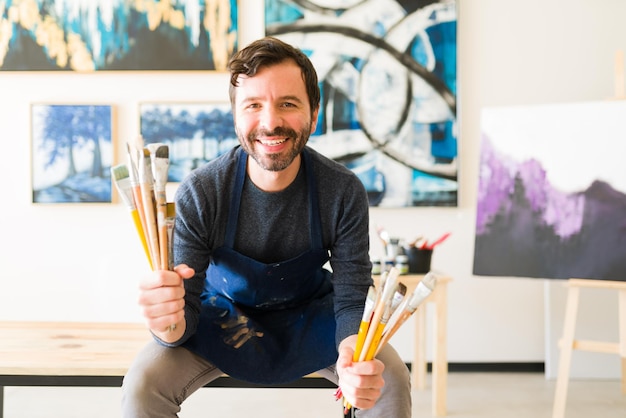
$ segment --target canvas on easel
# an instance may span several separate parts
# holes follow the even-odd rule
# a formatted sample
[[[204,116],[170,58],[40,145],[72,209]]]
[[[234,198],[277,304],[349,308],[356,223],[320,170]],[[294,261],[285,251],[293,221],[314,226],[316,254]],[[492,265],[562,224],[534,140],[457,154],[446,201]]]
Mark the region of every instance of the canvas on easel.
[[[623,160],[626,153],[626,101],[599,101],[483,109],[481,117],[482,136],[476,222],[476,231],[473,273],[480,276],[505,276],[550,279],[587,278],[603,280],[626,280],[626,258],[623,251],[626,238],[626,179]]]

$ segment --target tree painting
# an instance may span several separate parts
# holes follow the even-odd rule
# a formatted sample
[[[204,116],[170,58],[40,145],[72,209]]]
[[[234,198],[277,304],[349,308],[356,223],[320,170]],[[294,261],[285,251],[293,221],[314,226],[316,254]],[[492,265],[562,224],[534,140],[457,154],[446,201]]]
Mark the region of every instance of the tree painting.
[[[32,164],[33,174],[32,178],[33,202],[40,203],[112,202],[110,170],[113,158],[112,121],[112,107],[108,105],[54,105],[38,104],[32,106]]]
[[[226,103],[178,103],[172,104],[158,103],[144,103],[140,105],[140,131],[145,144],[160,143],[168,145],[170,162],[168,174],[168,182],[179,182],[192,170],[221,155],[239,143],[235,133],[232,110],[230,104]]]

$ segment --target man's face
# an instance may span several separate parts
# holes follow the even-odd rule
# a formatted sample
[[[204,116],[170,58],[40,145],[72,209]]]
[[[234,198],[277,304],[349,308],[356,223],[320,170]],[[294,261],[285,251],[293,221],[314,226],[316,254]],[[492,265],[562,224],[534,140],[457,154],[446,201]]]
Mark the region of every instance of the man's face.
[[[288,167],[300,153],[306,144],[310,135],[315,129],[317,119],[318,109],[311,111],[305,86],[300,69],[293,61],[288,60],[270,67],[263,67],[253,77],[239,76],[235,96],[235,128],[242,147],[263,169],[271,171],[281,171]]]

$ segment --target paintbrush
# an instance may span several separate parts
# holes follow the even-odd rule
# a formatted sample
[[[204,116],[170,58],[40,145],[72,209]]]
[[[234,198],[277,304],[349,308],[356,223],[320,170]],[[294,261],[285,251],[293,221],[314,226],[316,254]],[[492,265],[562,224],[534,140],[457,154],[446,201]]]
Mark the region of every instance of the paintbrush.
[[[173,238],[175,222],[175,202],[168,202],[166,206],[167,208],[166,222],[167,234],[168,263],[168,270],[173,270],[174,265],[173,248]]]
[[[398,283],[399,271],[393,266],[389,271],[380,298],[377,303],[371,322],[371,324],[379,324],[384,313],[387,305],[390,304]],[[377,326],[370,325],[363,348],[359,357],[359,361],[364,361],[376,334]]]
[[[406,298],[401,307],[397,308],[398,315],[392,318],[384,332],[379,345],[377,353],[390,339],[405,321],[416,311],[420,304],[426,300],[435,289],[437,281],[437,275],[429,271],[416,287],[409,298]]]
[[[159,244],[155,211],[154,183],[151,168],[151,159],[149,149],[143,148],[143,158],[139,158],[139,183],[141,191],[141,195],[143,200],[143,209],[146,222],[146,227],[148,242],[154,268],[159,268],[161,265],[160,261]]]
[[[377,296],[376,290],[374,286],[370,286],[367,295],[364,309],[359,329],[357,336],[357,340],[354,354],[353,361],[358,361],[361,351],[365,342],[366,337],[370,324],[376,302]]]
[[[149,250],[138,210],[134,200],[132,186],[128,166],[124,164],[120,164],[111,168],[112,177],[113,177],[118,191],[124,203],[127,207],[131,215],[145,253],[151,268],[153,268]]]
[[[377,226],[377,232],[380,239],[383,244],[384,248],[385,247],[390,243],[390,237],[388,232],[381,226]]]
[[[435,246],[436,246],[440,244],[448,238],[451,234],[450,232],[444,234],[433,242],[429,244],[426,240],[420,247],[420,249],[433,250]]]
[[[166,223],[167,211],[166,188],[169,165],[169,149],[167,145],[161,144],[150,144],[148,147],[150,152],[154,182],[154,189],[156,205],[157,222],[159,246],[160,268],[167,271],[169,264],[167,227]]]
[[[137,159],[133,154],[131,147],[127,142],[127,152],[130,180],[132,193],[134,200],[135,206],[137,209],[142,227],[143,236],[142,240],[145,241],[148,248],[151,269],[157,268],[155,267],[152,261],[152,255],[148,246],[147,225],[144,208],[143,199],[139,182]]]
[[[392,315],[405,298],[407,287],[402,283],[397,283],[396,289],[393,296],[390,301],[387,302],[384,307],[384,311],[375,331],[374,337],[366,354],[365,359],[367,361],[373,359],[378,350],[384,330],[388,322]]]

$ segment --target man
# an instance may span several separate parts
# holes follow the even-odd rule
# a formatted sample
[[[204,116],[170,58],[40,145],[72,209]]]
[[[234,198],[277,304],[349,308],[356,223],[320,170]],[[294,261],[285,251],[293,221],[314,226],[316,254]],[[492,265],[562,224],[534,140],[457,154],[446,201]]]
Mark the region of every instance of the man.
[[[309,59],[301,51],[275,38],[264,38],[239,51],[228,64],[231,75],[230,97],[240,146],[198,169],[182,182],[176,193],[177,217],[174,235],[175,271],[158,271],[145,278],[140,285],[140,303],[155,341],[147,346],[132,365],[123,383],[123,412],[126,417],[175,417],[181,404],[191,393],[224,373],[240,379],[263,384],[289,382],[316,371],[339,385],[359,417],[408,418],[412,415],[408,369],[390,345],[372,361],[352,362],[354,349],[367,291],[372,282],[369,257],[368,202],[363,186],[352,172],[305,146],[315,128],[319,110],[320,96],[316,73]],[[323,267],[330,260],[331,273]]]

